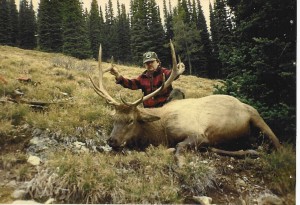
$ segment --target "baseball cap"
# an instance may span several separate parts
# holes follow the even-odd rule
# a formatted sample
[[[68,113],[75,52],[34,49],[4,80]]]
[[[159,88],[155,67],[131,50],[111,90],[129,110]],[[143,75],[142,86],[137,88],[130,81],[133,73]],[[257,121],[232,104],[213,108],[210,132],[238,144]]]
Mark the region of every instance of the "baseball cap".
[[[143,63],[149,62],[150,61],[154,61],[158,59],[158,57],[156,53],[154,52],[147,52],[143,54]]]

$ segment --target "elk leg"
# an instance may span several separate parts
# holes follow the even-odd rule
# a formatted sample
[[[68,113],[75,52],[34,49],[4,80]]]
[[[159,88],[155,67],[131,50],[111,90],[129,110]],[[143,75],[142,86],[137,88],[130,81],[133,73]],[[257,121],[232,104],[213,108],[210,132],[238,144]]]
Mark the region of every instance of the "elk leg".
[[[259,153],[254,150],[247,150],[231,151],[227,151],[219,149],[213,148],[210,149],[210,150],[215,153],[222,155],[232,156],[235,157],[246,157],[244,156],[258,157],[259,155]]]
[[[183,156],[180,155],[180,153],[188,147],[198,147],[199,145],[204,143],[203,139],[202,141],[201,139],[200,142],[198,137],[187,137],[185,140],[177,144],[176,149],[175,155],[175,159],[177,163],[178,166],[181,167],[185,164],[185,160]]]

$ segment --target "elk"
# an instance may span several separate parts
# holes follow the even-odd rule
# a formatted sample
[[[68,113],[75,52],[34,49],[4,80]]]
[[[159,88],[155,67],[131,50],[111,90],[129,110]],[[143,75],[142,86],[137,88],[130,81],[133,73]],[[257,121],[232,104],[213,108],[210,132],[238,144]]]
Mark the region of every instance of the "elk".
[[[115,108],[113,129],[108,140],[108,144],[114,148],[122,147],[127,144],[136,144],[140,146],[146,146],[151,144],[155,146],[162,144],[171,147],[176,147],[175,158],[180,164],[180,153],[187,148],[197,148],[204,145],[214,146],[224,142],[240,138],[249,135],[252,126],[260,129],[270,140],[276,149],[280,149],[281,145],[278,139],[270,128],[255,109],[249,105],[243,103],[231,96],[225,95],[213,95],[200,98],[191,98],[172,101],[159,108],[146,108],[138,107],[143,101],[156,95],[171,84],[174,79],[184,71],[184,66],[181,62],[177,65],[176,55],[172,42],[170,41],[172,60],[172,72],[169,78],[163,84],[160,88],[136,101],[131,103],[127,102],[121,98],[122,104],[111,97],[105,89],[102,80],[104,72],[101,67],[102,48],[100,44],[98,64],[99,70],[99,85],[96,85],[91,76],[89,77],[93,85],[93,90]]]

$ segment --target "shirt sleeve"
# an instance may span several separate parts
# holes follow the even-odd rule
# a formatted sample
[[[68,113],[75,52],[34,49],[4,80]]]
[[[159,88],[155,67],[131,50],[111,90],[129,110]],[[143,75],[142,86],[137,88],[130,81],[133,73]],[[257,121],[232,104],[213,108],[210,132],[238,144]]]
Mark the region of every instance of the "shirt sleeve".
[[[164,68],[163,71],[164,75],[165,73],[166,80],[170,77],[172,70],[169,70]],[[180,75],[179,75],[173,80],[177,80],[178,79]]]
[[[133,90],[141,89],[140,76],[134,79],[129,79],[125,78],[122,76],[118,79],[117,79],[116,83],[121,85],[125,88],[127,88]]]

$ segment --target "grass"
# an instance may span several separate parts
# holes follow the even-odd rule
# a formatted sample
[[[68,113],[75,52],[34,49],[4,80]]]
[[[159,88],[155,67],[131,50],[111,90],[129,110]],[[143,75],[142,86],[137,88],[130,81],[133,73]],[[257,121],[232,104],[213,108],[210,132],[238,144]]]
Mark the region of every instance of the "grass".
[[[29,191],[32,198],[43,200],[54,197],[64,203],[183,203],[186,196],[205,195],[207,188],[211,187],[217,173],[213,163],[203,163],[195,153],[190,152],[184,153],[188,165],[180,169],[176,168],[173,156],[164,146],[156,147],[150,147],[144,152],[133,151],[122,153],[74,153],[67,151],[56,152],[49,156],[49,161],[42,166],[34,179]],[[111,108],[102,98],[95,94],[87,76],[97,77],[97,62],[92,60],[82,61],[59,54],[52,54],[35,51],[31,51],[5,46],[0,46],[0,76],[5,78],[8,84],[0,84],[0,98],[4,99],[13,93],[17,88],[24,92],[24,99],[35,101],[56,102],[64,102],[64,104],[53,104],[46,110],[42,112],[34,110],[27,105],[10,103],[0,104],[0,144],[8,143],[8,139],[15,143],[18,138],[14,139],[15,134],[11,131],[26,123],[31,128],[39,128],[61,133],[58,137],[75,136],[80,140],[97,139],[103,142],[112,128]],[[260,170],[260,177],[270,182],[273,191],[282,196],[292,194],[292,199],[295,194],[295,172],[296,168],[295,149],[289,145],[285,145],[282,151],[269,154],[265,153],[261,159],[262,163],[257,165],[252,159],[246,159],[244,166],[251,170],[252,164]],[[183,75],[173,83],[173,87],[183,89],[187,98],[208,96],[213,93],[214,86],[220,84],[219,81]],[[1,169],[7,170],[11,168],[19,180],[29,179],[33,168],[25,163],[26,156],[22,154],[1,153]],[[115,84],[115,78],[106,72],[103,79],[107,91],[118,101],[121,93],[127,101],[134,101],[141,96],[141,91],[132,91]],[[140,68],[117,65],[120,72],[127,77],[135,77],[144,70]],[[20,77],[30,77],[38,85],[22,83],[16,79]],[[99,137],[95,131],[100,129],[104,134]],[[110,67],[109,63],[103,63],[104,68]],[[78,133],[78,129],[83,131]]]
[[[12,105],[4,105],[0,110],[0,119],[5,124],[11,124],[16,125],[26,123],[33,127],[43,129],[48,129],[54,132],[59,131],[66,134],[72,134],[77,127],[90,127],[89,133],[92,133],[93,127],[97,125],[102,127],[106,133],[110,133],[112,121],[109,116],[110,108],[102,98],[95,94],[87,76],[92,75],[95,79],[97,76],[97,62],[92,60],[79,60],[59,54],[52,54],[35,51],[24,50],[17,48],[5,46],[0,46],[0,75],[5,78],[8,83],[0,86],[0,96],[3,98],[10,96],[13,92],[17,88],[25,94],[22,98],[33,101],[56,102],[66,102],[62,105],[54,105],[50,106],[47,112],[35,112],[27,106],[14,104]],[[218,81],[211,80],[189,76],[182,76],[173,83],[173,87],[182,88],[185,92],[187,97],[201,97],[211,94],[213,90],[214,84],[218,84]],[[118,100],[121,94],[129,101],[134,101],[142,96],[141,91],[134,91],[127,89],[115,84],[114,76],[107,73],[104,76],[104,81],[106,88],[111,95]],[[122,74],[130,78],[138,75],[145,69],[141,68],[116,65]],[[34,82],[39,82],[40,84],[35,85],[31,83],[21,83],[16,79],[20,77],[28,77]],[[105,69],[111,65],[107,63],[102,63]],[[94,138],[93,133],[86,136],[86,138]],[[0,130],[6,131],[4,126],[0,126]]]
[[[31,188],[33,196],[46,197],[52,196],[55,192],[57,198],[63,199],[62,202],[67,203],[151,203],[182,203],[182,194],[201,194],[205,188],[211,184],[211,180],[214,178],[213,169],[205,164],[197,163],[193,166],[186,167],[179,170],[174,168],[176,167],[173,154],[169,152],[165,147],[150,147],[144,152],[139,152],[133,151],[126,155],[118,154],[113,155],[99,154],[83,154],[79,155],[68,152],[58,153],[53,155],[47,164],[47,173],[41,172],[35,179]],[[49,190],[44,195],[39,191],[43,189]],[[192,155],[186,155],[187,159],[191,161]],[[51,177],[52,183],[47,184]],[[59,189],[66,191],[58,192]],[[185,189],[190,186],[190,190]]]
[[[272,189],[277,194],[283,195],[295,192],[296,182],[296,160],[295,149],[292,145],[288,144],[284,144],[284,146],[281,150],[277,152],[273,152],[270,154],[265,154],[262,156],[264,168],[263,169],[263,173],[267,179],[271,181]]]

